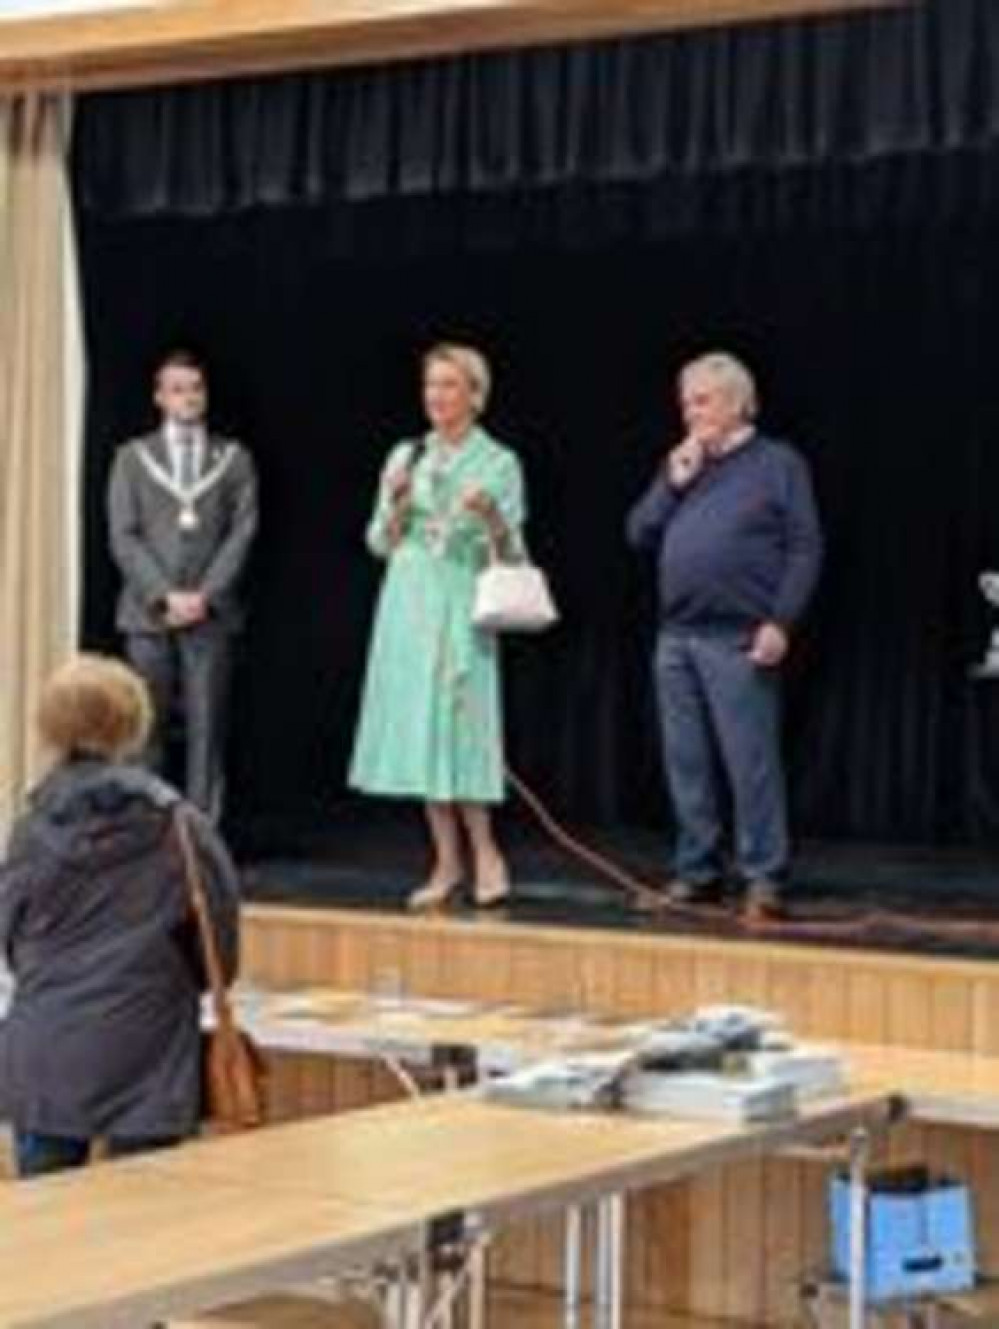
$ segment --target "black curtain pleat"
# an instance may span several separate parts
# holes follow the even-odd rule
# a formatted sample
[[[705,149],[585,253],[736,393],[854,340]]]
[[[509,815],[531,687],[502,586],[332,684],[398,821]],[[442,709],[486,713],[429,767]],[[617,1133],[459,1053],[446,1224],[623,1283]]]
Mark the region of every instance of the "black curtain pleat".
[[[851,189],[824,199],[823,218],[847,225],[916,217],[950,205],[944,153],[963,152],[973,161],[993,157],[999,137],[999,5],[990,0],[931,3],[817,20],[737,27],[538,50],[460,56],[416,63],[92,96],[81,100],[75,151],[78,198],[86,211],[103,216],[211,215],[260,206],[323,206],[406,197],[513,194],[528,190],[668,182],[682,200],[688,226],[697,226],[705,205],[705,176],[724,194],[731,226],[741,225],[741,175],[790,176],[792,191],[755,194],[754,207],[767,220],[781,221],[790,206],[808,209],[813,195],[792,189],[795,178],[837,169],[852,174]],[[904,174],[903,196],[880,187],[886,170]],[[991,190],[979,189],[974,201],[991,204]]]

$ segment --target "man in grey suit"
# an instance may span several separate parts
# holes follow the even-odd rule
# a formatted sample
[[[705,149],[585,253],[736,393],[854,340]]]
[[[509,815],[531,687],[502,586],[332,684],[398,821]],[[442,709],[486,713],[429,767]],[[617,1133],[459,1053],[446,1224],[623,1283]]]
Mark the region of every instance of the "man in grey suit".
[[[156,371],[154,399],[162,417],[159,431],[123,444],[115,458],[109,489],[109,517],[112,553],[124,579],[115,621],[125,637],[127,656],[150,687],[156,711],[154,731],[146,756],[152,769],[163,770],[166,734],[175,697],[179,698],[186,745],[186,794],[216,822],[222,810],[224,739],[234,636],[243,626],[244,609],[239,596],[239,582],[257,527],[257,481],[251,457],[239,443],[210,434],[206,422],[208,396],[205,369],[194,356],[181,350],[168,356]]]

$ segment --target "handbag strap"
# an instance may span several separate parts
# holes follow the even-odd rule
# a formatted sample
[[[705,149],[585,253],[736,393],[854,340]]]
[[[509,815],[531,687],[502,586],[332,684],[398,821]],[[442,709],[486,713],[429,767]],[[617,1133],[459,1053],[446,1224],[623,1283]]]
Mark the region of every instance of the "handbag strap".
[[[208,904],[202,871],[195,852],[188,817],[179,804],[172,814],[172,826],[180,853],[189,900],[197,924],[203,958],[208,979],[217,1028],[235,1028],[235,1022],[224,978],[216,934]]]
[[[526,566],[531,564],[530,555],[523,537],[507,525],[507,550],[506,555],[493,535],[491,530],[487,531],[486,539],[488,552],[488,561],[487,566]]]

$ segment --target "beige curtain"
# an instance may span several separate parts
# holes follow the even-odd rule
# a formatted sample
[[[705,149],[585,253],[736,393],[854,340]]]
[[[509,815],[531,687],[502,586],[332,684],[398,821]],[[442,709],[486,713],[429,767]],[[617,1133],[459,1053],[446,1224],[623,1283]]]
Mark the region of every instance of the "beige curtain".
[[[40,685],[49,670],[74,648],[77,633],[79,568],[79,467],[83,373],[78,294],[68,173],[71,106],[67,97],[28,95],[0,99],[0,840],[4,837],[29,785],[39,775],[41,758],[31,728]]]

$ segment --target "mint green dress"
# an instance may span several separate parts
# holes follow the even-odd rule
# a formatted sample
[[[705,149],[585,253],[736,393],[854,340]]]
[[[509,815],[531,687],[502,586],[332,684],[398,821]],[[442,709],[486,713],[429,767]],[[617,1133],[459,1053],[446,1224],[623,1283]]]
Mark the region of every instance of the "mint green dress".
[[[388,479],[412,461],[414,442],[402,442],[394,448],[385,467],[367,539],[371,551],[388,561],[376,613],[349,780],[353,787],[372,794],[416,797],[428,801],[498,803],[505,795],[498,638],[473,627],[471,619],[477,574],[488,562],[489,548],[483,519],[462,509],[462,498],[471,487],[483,490],[498,504],[516,550],[521,547],[525,492],[520,464],[513,453],[476,426],[457,448],[429,435],[414,473],[411,504],[403,535],[393,550],[390,546]]]

